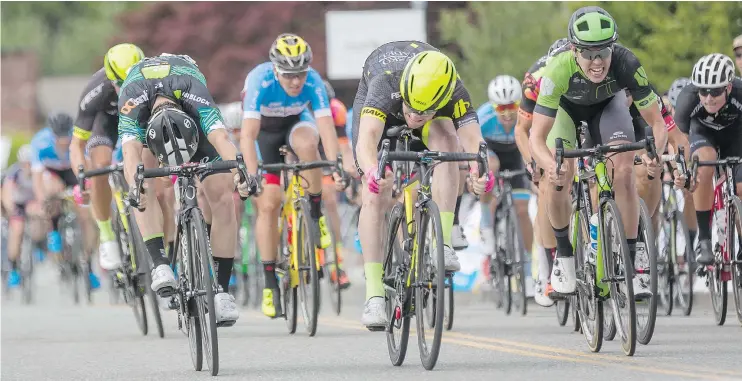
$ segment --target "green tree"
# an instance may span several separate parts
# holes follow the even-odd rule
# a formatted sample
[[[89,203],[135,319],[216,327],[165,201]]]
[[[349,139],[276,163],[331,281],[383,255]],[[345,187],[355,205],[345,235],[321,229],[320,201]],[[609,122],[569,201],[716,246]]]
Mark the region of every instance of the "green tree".
[[[471,2],[468,9],[442,13],[439,27],[442,43],[455,43],[459,54],[451,51],[446,52],[454,59],[457,70],[465,83],[474,103],[478,105],[487,100],[486,89],[489,81],[497,75],[508,74],[522,80],[525,72],[537,59],[545,54],[552,42],[565,35],[569,11],[563,4],[556,2],[551,3],[539,2]]]

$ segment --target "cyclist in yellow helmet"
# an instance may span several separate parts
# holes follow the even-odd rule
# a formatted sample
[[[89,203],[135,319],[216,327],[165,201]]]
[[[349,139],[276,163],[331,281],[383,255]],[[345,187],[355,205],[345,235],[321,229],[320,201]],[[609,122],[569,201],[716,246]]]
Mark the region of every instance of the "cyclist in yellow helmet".
[[[363,182],[363,204],[360,215],[359,227],[366,279],[366,301],[361,322],[371,330],[383,329],[387,323],[382,278],[381,227],[386,206],[391,204],[392,171],[387,171],[384,178],[376,178],[377,156],[381,140],[386,138],[385,131],[393,126],[405,125],[414,129],[419,141],[413,143],[411,148],[416,151],[427,149],[446,152],[459,152],[462,145],[466,152],[475,153],[483,140],[475,108],[471,107],[469,94],[459,79],[453,62],[445,55],[426,43],[414,41],[398,41],[385,44],[373,51],[364,64],[362,77],[353,107],[352,147],[356,166]],[[460,267],[451,240],[459,178],[458,163],[444,163],[437,166],[433,176],[434,199],[441,210],[441,218],[445,245],[444,250],[446,271],[458,271]],[[490,174],[469,183],[475,194],[491,191],[495,178]],[[478,173],[478,165],[470,162],[472,173]]]
[[[135,45],[128,43],[123,43],[110,48],[104,57],[103,68],[97,71],[91,78],[80,97],[77,115],[74,125],[72,142],[70,146],[70,157],[73,171],[77,174],[80,164],[87,170],[101,168],[111,164],[113,151],[118,137],[117,127],[118,123],[118,90],[126,76],[128,69],[144,57],[142,50]],[[109,270],[117,269],[121,264],[121,257],[111,224],[111,206],[112,193],[106,176],[91,178],[90,195],[93,215],[98,225],[100,232],[99,260],[102,268]],[[91,165],[86,164],[86,150]]]

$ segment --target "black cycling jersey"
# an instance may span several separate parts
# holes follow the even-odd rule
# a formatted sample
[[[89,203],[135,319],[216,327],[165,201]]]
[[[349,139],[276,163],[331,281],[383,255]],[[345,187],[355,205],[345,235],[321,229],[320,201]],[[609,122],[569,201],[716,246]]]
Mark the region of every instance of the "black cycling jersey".
[[[728,97],[727,103],[716,114],[709,114],[701,103],[698,93],[698,88],[692,84],[686,85],[678,96],[675,111],[675,119],[680,130],[687,134],[691,131],[691,120],[697,120],[699,126],[713,130],[722,130],[729,127],[735,126],[739,126],[742,119],[742,79],[736,77],[732,83],[732,89]]]
[[[93,75],[83,91],[78,107],[78,111],[74,127],[74,136],[82,140],[88,141],[88,148],[103,145],[113,147],[117,139],[118,107],[118,96],[111,81],[106,76],[104,69],[100,69]]]

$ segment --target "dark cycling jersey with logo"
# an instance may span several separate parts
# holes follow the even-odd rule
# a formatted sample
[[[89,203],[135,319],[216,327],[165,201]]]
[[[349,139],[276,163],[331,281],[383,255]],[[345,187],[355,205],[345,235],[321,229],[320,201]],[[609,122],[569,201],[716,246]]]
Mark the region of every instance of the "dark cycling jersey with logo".
[[[406,124],[402,109],[403,102],[399,85],[402,73],[407,63],[415,54],[425,51],[439,51],[427,43],[416,41],[397,41],[384,44],[372,52],[364,63],[363,74],[353,105],[353,124],[352,143],[354,150],[357,143],[358,131],[361,116],[369,115],[385,122],[385,128]],[[447,117],[453,120],[455,128],[459,128],[470,123],[478,121],[475,108],[471,106],[470,96],[460,79],[458,79],[451,100],[436,113],[436,117]]]
[[[113,147],[117,137],[117,132],[118,96],[111,81],[106,76],[104,69],[101,69],[93,75],[82,93],[78,107],[78,111],[74,126],[74,136],[81,140],[90,141],[89,144],[96,145],[104,144]]]
[[[528,118],[532,114],[535,107],[539,92],[540,80],[544,70],[543,69],[553,57],[561,53],[571,50],[571,45],[567,44],[553,52],[551,56],[545,55],[539,58],[526,72],[522,84],[522,98],[520,108],[523,112],[519,112],[520,115]]]
[[[190,116],[199,124],[199,147],[191,161],[213,161],[220,158],[206,137],[212,130],[224,128],[223,120],[219,110],[208,90],[205,78],[191,58],[184,55],[171,55],[165,53],[157,57],[146,58],[133,66],[121,88],[118,104],[119,114],[118,132],[122,140],[122,145],[131,140],[137,140],[145,145],[146,124],[150,116],[156,97],[163,96],[175,101]]]
[[[537,104],[534,111],[550,117],[555,117],[560,103],[563,99],[575,105],[589,106],[601,103],[613,97],[619,92],[626,88],[633,97],[633,102],[639,110],[649,107],[659,97],[651,89],[646,73],[636,56],[628,49],[618,44],[614,44],[610,66],[606,78],[598,84],[588,80],[577,63],[575,58],[571,51],[565,51],[553,57],[543,69],[543,73],[541,77]]]
[[[728,97],[728,101],[716,114],[709,114],[701,103],[698,93],[699,89],[692,84],[686,85],[678,96],[675,112],[675,119],[680,130],[687,134],[691,131],[691,121],[696,120],[700,126],[713,130],[721,130],[734,125],[739,126],[742,119],[742,79],[736,77],[732,83],[732,89]]]

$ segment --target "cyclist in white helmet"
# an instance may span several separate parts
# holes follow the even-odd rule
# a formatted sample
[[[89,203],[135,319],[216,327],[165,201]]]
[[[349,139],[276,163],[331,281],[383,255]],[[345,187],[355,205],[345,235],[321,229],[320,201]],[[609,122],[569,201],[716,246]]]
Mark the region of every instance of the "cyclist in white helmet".
[[[702,57],[694,66],[691,78],[692,83],[684,87],[678,96],[675,117],[679,129],[689,135],[691,155],[696,156],[702,161],[717,160],[717,148],[720,158],[742,156],[742,80],[734,76],[734,64],[731,58],[718,52]],[[712,264],[714,260],[711,244],[711,214],[714,197],[713,190],[714,167],[701,167],[692,184],[697,186],[693,196],[698,224],[698,238],[699,242],[697,262],[702,265]],[[742,193],[742,167],[737,167],[734,176],[738,195]]]
[[[477,111],[483,136],[489,148],[489,167],[495,174],[500,169],[515,170],[524,169],[524,162],[516,144],[514,128],[516,124],[517,114],[522,96],[521,82],[511,75],[498,75],[490,83],[488,87],[489,102],[479,107]],[[528,190],[531,184],[524,176],[510,180],[514,191],[513,195],[527,254],[529,258],[533,235],[531,222],[528,213]],[[493,215],[497,201],[492,194],[481,195],[481,205],[482,217],[480,221],[480,227],[486,250],[491,253],[494,248]]]
[[[691,83],[691,78],[682,77],[675,80],[670,86],[667,92],[667,99],[671,107],[670,112],[674,114],[678,98],[682,89],[686,86]],[[664,104],[667,106],[667,103]]]

